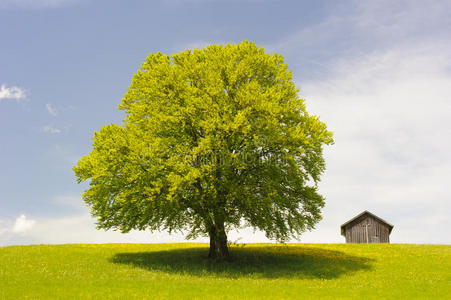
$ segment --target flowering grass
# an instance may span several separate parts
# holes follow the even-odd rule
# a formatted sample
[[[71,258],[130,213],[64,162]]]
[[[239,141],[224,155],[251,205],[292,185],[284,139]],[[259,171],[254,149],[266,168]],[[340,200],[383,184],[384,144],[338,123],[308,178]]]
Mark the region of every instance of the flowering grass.
[[[0,299],[48,299],[134,299],[150,298],[163,299],[169,298],[182,299],[258,299],[265,298],[282,299],[305,298],[373,298],[436,299],[449,297],[451,293],[451,245],[367,244],[251,244],[231,247],[232,260],[228,262],[217,262],[206,259],[208,248],[207,244],[178,243],[174,244],[102,244],[18,246],[0,247]]]

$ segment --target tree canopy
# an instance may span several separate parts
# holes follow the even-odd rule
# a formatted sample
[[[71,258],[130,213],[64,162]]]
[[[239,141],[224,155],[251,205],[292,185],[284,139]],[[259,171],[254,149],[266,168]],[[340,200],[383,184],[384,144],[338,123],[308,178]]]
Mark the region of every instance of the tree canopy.
[[[150,53],[134,76],[131,83],[118,108],[127,113],[123,123],[104,126],[94,134],[92,152],[80,159],[74,169],[78,182],[89,181],[89,188],[83,193],[83,199],[91,208],[100,228],[127,232],[133,229],[179,231],[188,232],[188,238],[210,236],[210,257],[228,257],[226,230],[247,226],[263,231],[269,239],[284,241],[312,229],[321,218],[321,209],[324,205],[324,198],[319,194],[317,184],[325,168],[323,146],[333,143],[332,134],[316,116],[307,113],[304,101],[299,95],[287,65],[280,54],[269,54],[251,42],[244,41],[238,44],[211,45],[201,49],[186,50],[176,54]]]

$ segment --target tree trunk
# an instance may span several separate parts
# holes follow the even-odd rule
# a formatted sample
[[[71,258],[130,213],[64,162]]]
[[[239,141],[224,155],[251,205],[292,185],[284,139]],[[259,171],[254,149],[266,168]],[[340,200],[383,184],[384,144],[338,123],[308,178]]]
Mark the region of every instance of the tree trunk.
[[[210,248],[208,258],[213,259],[229,259],[229,254],[227,244],[227,236],[225,230],[224,223],[219,223],[211,225],[209,232],[210,240]]]

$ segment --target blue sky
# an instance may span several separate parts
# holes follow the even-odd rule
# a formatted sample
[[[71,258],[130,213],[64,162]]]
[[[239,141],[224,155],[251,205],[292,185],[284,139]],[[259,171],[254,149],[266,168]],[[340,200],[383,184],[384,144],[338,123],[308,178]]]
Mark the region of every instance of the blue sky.
[[[338,226],[366,208],[395,225],[391,238],[393,242],[424,243],[451,243],[449,174],[451,170],[451,125],[451,34],[451,1],[249,1],[182,0],[154,1],[52,0],[0,0],[0,245],[39,243],[106,242],[160,242],[183,241],[183,234],[135,232],[124,235],[117,232],[96,231],[80,195],[87,185],[77,185],[71,168],[82,155],[89,153],[93,132],[106,124],[120,122],[124,115],[116,109],[135,71],[149,52],[172,53],[213,43],[234,43],[246,39],[284,56],[310,112],[318,114],[335,134],[336,144],[326,150],[327,170],[319,187],[327,198],[322,220],[314,231],[304,234],[301,242],[343,242]],[[266,241],[263,234],[246,229],[229,233],[232,240],[240,238],[247,242]]]

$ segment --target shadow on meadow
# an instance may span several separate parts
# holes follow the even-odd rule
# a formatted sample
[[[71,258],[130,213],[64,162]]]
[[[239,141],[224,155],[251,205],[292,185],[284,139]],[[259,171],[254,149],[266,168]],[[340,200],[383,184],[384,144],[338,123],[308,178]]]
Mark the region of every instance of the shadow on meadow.
[[[118,253],[109,260],[114,263],[129,265],[148,270],[203,277],[216,277],[237,278],[241,277],[266,278],[288,278],[333,279],[342,275],[358,271],[371,269],[372,259],[349,255],[339,251],[328,250],[316,248],[292,246],[288,247],[274,246],[249,246],[245,247],[230,247],[231,261],[211,261],[206,258],[208,248],[191,248],[152,252]]]

